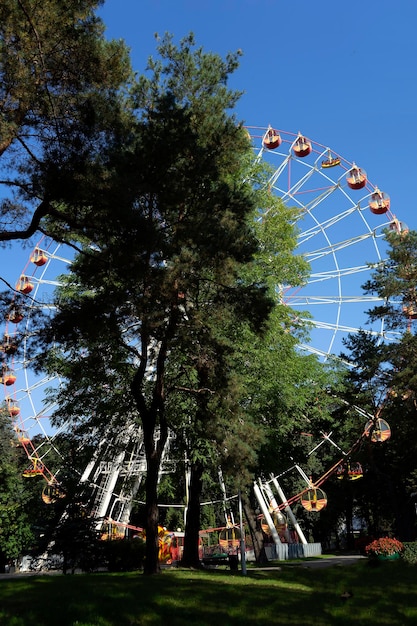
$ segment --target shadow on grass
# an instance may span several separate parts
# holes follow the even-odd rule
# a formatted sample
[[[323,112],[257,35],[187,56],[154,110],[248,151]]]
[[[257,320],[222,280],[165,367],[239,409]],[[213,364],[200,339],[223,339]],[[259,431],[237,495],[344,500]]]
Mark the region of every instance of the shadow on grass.
[[[14,626],[178,626],[194,624],[200,626],[242,626],[283,623],[294,626],[313,623],[317,626],[336,624],[363,626],[417,624],[417,570],[402,563],[385,563],[379,568],[372,568],[365,562],[347,567],[338,566],[317,570],[300,567],[283,566],[280,570],[248,570],[248,576],[224,571],[209,571],[168,570],[155,577],[146,577],[141,574],[95,574],[91,575],[18,577],[0,581],[0,624]]]

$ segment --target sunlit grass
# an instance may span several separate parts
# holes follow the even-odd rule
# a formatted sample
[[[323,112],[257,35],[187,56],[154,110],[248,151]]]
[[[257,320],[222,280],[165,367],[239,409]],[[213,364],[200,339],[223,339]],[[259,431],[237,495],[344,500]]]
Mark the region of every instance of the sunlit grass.
[[[249,626],[281,623],[291,626],[300,626],[311,623],[317,626],[335,625],[382,626],[417,624],[417,569],[402,562],[384,563],[379,567],[371,568],[366,560],[355,565],[315,569],[307,562],[298,566],[284,564],[278,569],[271,570],[249,569],[247,576],[227,571],[211,571],[165,570],[161,576],[145,577],[141,573],[62,576],[21,576],[0,580],[0,623],[9,626],[178,626],[184,625],[213,626]],[[347,600],[341,597],[347,590],[351,595]]]

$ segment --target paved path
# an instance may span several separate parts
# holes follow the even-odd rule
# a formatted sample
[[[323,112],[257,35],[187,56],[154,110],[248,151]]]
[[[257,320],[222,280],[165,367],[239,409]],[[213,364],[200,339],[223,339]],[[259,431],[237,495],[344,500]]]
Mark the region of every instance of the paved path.
[[[332,566],[344,566],[351,565],[359,561],[367,558],[366,556],[358,555],[340,555],[338,556],[331,556],[315,560],[316,561],[307,561],[300,564],[303,568],[322,568]]]
[[[257,570],[261,569],[268,570],[280,570],[284,566],[300,567],[310,569],[319,569],[334,566],[346,566],[351,565],[359,561],[368,558],[361,555],[341,555],[337,556],[329,556],[315,560],[294,562],[281,561],[280,565],[261,567],[256,568]],[[7,574],[0,573],[0,580],[4,578],[10,578],[18,576],[31,576],[54,575],[62,574],[62,570],[52,570],[36,572],[32,571],[28,572],[19,572]]]

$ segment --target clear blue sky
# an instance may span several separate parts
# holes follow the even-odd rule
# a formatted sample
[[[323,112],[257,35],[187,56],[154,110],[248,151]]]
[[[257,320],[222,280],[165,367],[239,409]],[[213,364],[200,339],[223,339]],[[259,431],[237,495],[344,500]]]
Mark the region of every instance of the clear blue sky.
[[[179,0],[106,0],[100,12],[107,26],[107,36],[125,39],[131,50],[133,66],[139,73],[144,70],[148,56],[155,53],[155,33],[171,32],[177,40],[191,31],[195,33],[197,43],[206,49],[224,55],[230,51],[243,50],[241,65],[230,83],[244,93],[237,107],[237,116],[249,125],[266,126],[270,124],[284,130],[302,133],[327,146],[365,168],[371,181],[390,194],[393,212],[413,229],[417,227],[412,186],[416,171],[417,155],[411,147],[417,132],[416,102],[417,90],[417,56],[415,48],[415,32],[417,21],[417,1],[401,0],[395,4],[386,0],[339,2],[335,0]]]

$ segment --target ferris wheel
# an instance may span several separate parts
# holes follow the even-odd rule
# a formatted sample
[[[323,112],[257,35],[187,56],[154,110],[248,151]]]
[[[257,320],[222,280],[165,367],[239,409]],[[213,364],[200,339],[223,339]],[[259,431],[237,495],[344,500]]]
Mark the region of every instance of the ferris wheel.
[[[297,133],[285,132],[269,127],[246,127],[253,141],[256,161],[263,161],[269,164],[271,172],[268,184],[270,191],[280,197],[286,206],[299,208],[297,254],[303,255],[312,268],[308,283],[300,287],[280,285],[281,297],[301,319],[309,315],[312,326],[310,342],[299,347],[316,354],[324,360],[338,354],[344,337],[365,327],[366,311],[378,302],[377,298],[363,295],[361,288],[375,265],[385,258],[384,229],[389,228],[405,233],[406,227],[392,214],[389,195],[370,183],[365,170],[332,150]],[[59,283],[59,276],[66,273],[73,255],[71,249],[44,238],[36,246],[17,280],[16,291],[19,297],[19,305],[12,302],[0,346],[3,357],[2,374],[6,404],[20,443],[28,456],[27,478],[42,476],[46,482],[43,498],[47,504],[62,496],[58,472],[49,469],[49,457],[53,454],[60,458],[59,435],[69,427],[65,423],[58,431],[50,421],[55,406],[48,402],[48,387],[60,385],[60,379],[35,375],[30,367],[34,357],[29,352],[27,338],[31,335],[33,318],[39,310],[53,313],[53,292]],[[127,423],[119,441],[102,439],[97,445],[95,453],[80,477],[80,482],[91,485],[94,493],[94,508],[98,516],[111,518],[124,523],[128,520],[133,496],[145,472],[143,441],[131,424]],[[382,322],[366,330],[382,338],[391,339]]]
[[[385,329],[383,320],[371,326],[367,324],[366,311],[383,302],[381,298],[363,293],[362,286],[370,276],[372,269],[387,257],[383,231],[389,228],[403,234],[408,228],[397,219],[391,210],[390,198],[387,193],[371,183],[364,168],[345,159],[337,152],[298,133],[290,133],[269,127],[246,127],[253,140],[256,160],[267,162],[272,169],[268,183],[270,191],[279,197],[287,206],[299,209],[297,254],[304,256],[312,269],[307,284],[301,287],[281,286],[281,298],[304,319],[307,312],[311,317],[311,342],[300,347],[317,354],[324,360],[338,355],[343,347],[342,340],[359,329],[387,340],[393,339],[398,335]]]

